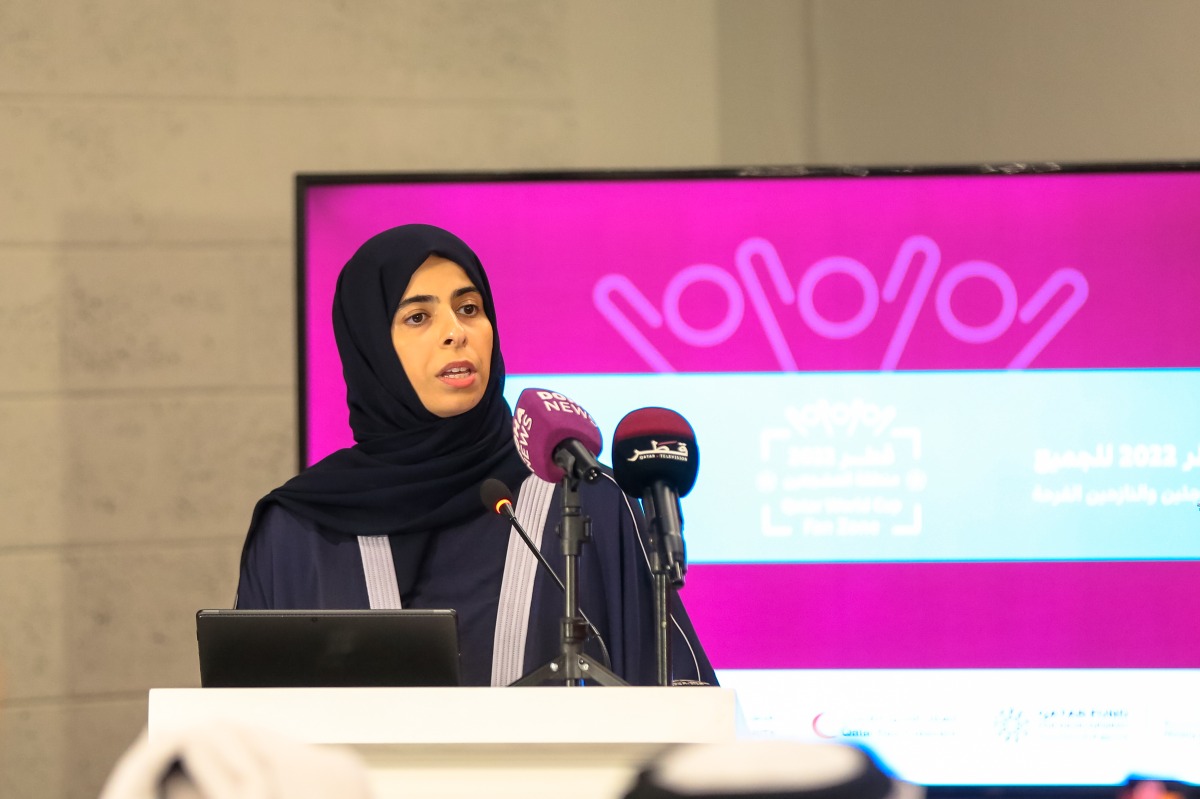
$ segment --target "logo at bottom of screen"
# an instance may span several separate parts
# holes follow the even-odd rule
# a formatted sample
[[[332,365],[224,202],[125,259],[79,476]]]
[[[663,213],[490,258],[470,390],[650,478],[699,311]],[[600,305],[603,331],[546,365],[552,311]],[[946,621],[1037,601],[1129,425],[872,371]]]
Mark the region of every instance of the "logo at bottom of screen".
[[[898,710],[893,712],[862,711],[826,711],[818,713],[812,718],[811,727],[815,735],[822,738],[856,740],[886,738],[939,737],[946,738],[962,735],[962,720],[954,715],[923,710]]]

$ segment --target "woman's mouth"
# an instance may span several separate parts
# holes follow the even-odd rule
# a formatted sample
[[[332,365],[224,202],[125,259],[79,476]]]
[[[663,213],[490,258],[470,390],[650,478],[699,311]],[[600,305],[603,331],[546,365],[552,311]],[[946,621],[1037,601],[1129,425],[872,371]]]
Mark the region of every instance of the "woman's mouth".
[[[437,376],[440,381],[454,388],[462,388],[472,386],[478,372],[472,364],[464,362],[457,362],[448,365],[441,370]]]

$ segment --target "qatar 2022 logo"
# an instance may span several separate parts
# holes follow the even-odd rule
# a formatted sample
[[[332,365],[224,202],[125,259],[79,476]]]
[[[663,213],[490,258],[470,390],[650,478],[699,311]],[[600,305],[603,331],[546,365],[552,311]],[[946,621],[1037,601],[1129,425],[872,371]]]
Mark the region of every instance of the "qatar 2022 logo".
[[[901,242],[881,284],[865,263],[846,255],[831,255],[815,261],[796,278],[789,274],[773,242],[761,237],[746,238],[735,250],[733,271],[715,264],[693,264],[678,271],[668,280],[660,303],[654,303],[629,275],[609,273],[596,280],[592,294],[593,305],[605,320],[654,372],[677,371],[661,347],[652,343],[649,333],[665,328],[679,345],[703,349],[718,347],[739,332],[750,317],[764,335],[780,371],[798,371],[796,335],[785,331],[795,324],[784,314],[794,311],[813,335],[832,342],[853,339],[872,329],[885,306],[896,305],[900,312],[884,314],[895,319],[875,368],[885,371],[896,369],[911,340],[919,318],[932,308],[940,330],[952,340],[968,345],[985,345],[1013,332],[1020,348],[1007,362],[949,364],[953,366],[1019,369],[1028,367],[1088,300],[1088,281],[1082,272],[1069,266],[1052,270],[1031,294],[1023,299],[1011,274],[998,265],[982,259],[964,260],[944,270],[941,246],[930,236],[910,235]],[[829,278],[854,283],[860,304],[847,318],[833,319],[818,307],[817,292]],[[991,319],[961,318],[954,297],[970,282],[978,286],[981,280],[998,299]],[[689,289],[703,285],[705,297],[722,297],[724,309],[714,323],[699,327],[685,297]],[[936,341],[922,346],[941,350]]]

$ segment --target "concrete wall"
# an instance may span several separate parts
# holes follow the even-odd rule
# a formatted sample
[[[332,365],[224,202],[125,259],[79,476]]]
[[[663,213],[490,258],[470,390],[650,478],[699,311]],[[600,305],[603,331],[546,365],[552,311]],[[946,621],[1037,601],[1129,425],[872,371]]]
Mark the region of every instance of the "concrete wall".
[[[383,0],[356,2],[272,0],[1,0],[0,15],[0,697],[0,797],[90,797],[144,722],[148,687],[197,685],[193,613],[230,603],[239,547],[253,500],[291,474],[294,464],[293,179],[295,172],[685,166],[761,163],[936,163],[997,160],[1200,159],[1200,58],[1186,38],[1200,27],[1200,5],[1188,2],[1042,1],[700,0]]]
[[[1200,152],[1200,50],[1195,43],[1200,5],[1190,0],[1001,0],[997,2],[821,0],[808,7],[808,48],[813,75],[807,106],[811,131],[807,160],[867,164],[1009,161],[1084,161],[1197,159]]]

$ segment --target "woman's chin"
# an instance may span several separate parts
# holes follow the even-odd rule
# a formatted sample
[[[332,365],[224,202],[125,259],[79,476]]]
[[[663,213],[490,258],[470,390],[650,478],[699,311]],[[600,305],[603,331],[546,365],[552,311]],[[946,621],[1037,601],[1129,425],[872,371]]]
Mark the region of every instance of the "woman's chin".
[[[463,414],[471,410],[478,405],[482,398],[484,392],[477,390],[456,390],[444,394],[431,400],[421,399],[429,411],[440,418],[449,418]]]

